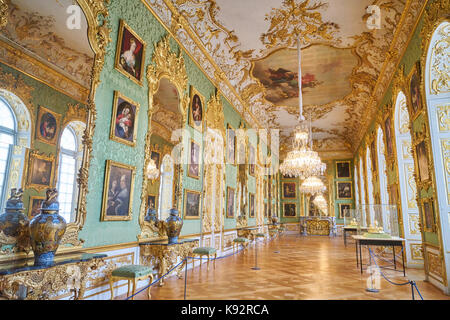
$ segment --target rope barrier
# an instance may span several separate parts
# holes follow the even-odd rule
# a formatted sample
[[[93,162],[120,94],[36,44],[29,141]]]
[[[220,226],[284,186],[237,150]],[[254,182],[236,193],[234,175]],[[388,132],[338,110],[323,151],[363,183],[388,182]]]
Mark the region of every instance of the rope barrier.
[[[394,285],[400,286],[407,285],[411,285],[412,293],[412,297],[414,301],[414,288],[416,289],[418,293],[422,300],[424,300],[415,282],[411,280],[406,281],[408,282],[402,283],[396,283],[387,278],[381,270],[381,268],[376,261],[374,254],[370,248],[368,248],[370,254],[373,259],[375,264],[379,269],[379,271],[383,278],[388,282]]]
[[[194,257],[187,256],[175,266],[173,267],[166,273],[162,276],[140,290],[134,294],[126,298],[125,300],[128,300],[152,286],[157,282],[158,282],[178,267],[184,262],[186,262],[186,269],[187,267],[187,261],[189,258],[195,260],[204,259],[206,260],[210,258]],[[238,251],[228,255],[223,256],[210,259],[212,261],[221,259],[229,257],[239,253],[245,249],[246,248],[243,248]],[[185,280],[185,285],[186,283],[186,278]]]

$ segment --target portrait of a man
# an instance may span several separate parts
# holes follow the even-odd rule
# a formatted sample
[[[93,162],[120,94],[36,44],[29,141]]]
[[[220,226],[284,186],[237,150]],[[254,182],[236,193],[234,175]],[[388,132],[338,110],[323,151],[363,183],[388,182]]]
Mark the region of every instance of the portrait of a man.
[[[103,204],[102,214],[103,220],[127,220],[131,219],[132,197],[135,173],[134,172],[135,168],[130,166],[114,162],[110,160],[107,160],[107,164],[105,176],[105,180]]]
[[[199,162],[200,146],[196,143],[193,141],[191,141],[190,156],[190,161],[188,167],[188,176],[191,177],[195,178],[199,178]]]
[[[351,173],[350,166],[350,162],[348,161],[339,161],[341,162],[336,162],[336,177],[339,178],[350,178]]]
[[[193,218],[199,218],[200,216],[200,192],[185,190],[185,212],[184,216],[186,219]]]
[[[193,87],[191,87],[190,111],[189,116],[189,125],[196,129],[197,130],[202,131],[203,113],[203,98],[197,90]]]
[[[294,182],[284,182],[283,185],[283,198],[292,199],[292,198],[296,198],[296,183]]]
[[[283,210],[284,208],[283,213],[284,217],[295,217],[296,215],[296,204],[294,203],[284,203]]]
[[[350,182],[337,182],[337,193],[338,199],[351,199],[352,197],[352,183]]]

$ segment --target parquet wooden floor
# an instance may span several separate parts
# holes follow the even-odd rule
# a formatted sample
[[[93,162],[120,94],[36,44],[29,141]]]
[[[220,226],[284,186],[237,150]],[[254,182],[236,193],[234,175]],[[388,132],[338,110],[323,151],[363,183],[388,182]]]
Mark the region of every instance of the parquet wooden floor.
[[[370,300],[374,299],[401,300],[411,300],[411,285],[395,286],[383,279],[380,280],[381,290],[377,293],[366,292],[366,281],[369,275],[367,272],[360,273],[360,269],[356,267],[355,248],[353,242],[344,247],[342,237],[302,236],[295,234],[286,234],[277,239],[258,244],[258,266],[261,270],[251,270],[255,265],[255,246],[250,247],[245,254],[241,253],[224,259],[217,260],[215,270],[211,264],[208,271],[205,262],[202,266],[188,271],[187,299],[204,300],[212,299],[223,300],[267,299],[274,300],[310,300]],[[402,273],[383,269],[390,280],[399,283],[405,282],[409,279],[416,281],[418,287],[425,300],[450,300],[450,296],[446,296],[438,289],[424,280],[423,270],[413,269],[407,269],[406,279]],[[154,285],[151,290],[152,299],[170,300],[175,299],[182,300],[184,296],[184,280],[174,276],[166,279],[164,287]],[[146,299],[146,290],[135,297],[135,300]],[[415,292],[416,298],[420,297]],[[122,296],[117,299],[127,298]]]

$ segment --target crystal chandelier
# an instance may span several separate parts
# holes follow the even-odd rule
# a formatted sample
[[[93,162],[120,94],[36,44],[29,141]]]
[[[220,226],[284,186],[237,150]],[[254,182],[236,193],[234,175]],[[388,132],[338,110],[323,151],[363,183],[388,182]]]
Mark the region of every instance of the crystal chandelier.
[[[320,194],[316,196],[313,201],[314,205],[319,208],[318,209],[325,215],[328,215],[328,212],[327,203],[325,199],[322,194]]]
[[[152,159],[150,159],[146,169],[146,172],[148,179],[153,180],[157,178],[158,178],[160,172],[159,171],[156,166],[155,161]]]
[[[323,184],[322,180],[315,176],[310,176],[303,181],[299,188],[302,193],[314,195],[315,194],[324,192],[326,190],[326,186]]]
[[[310,114],[309,131],[303,114],[303,110],[301,84],[301,54],[299,38],[297,39],[297,43],[299,67],[298,75],[299,97],[299,121],[300,123],[296,128],[294,136],[293,149],[287,155],[280,167],[280,171],[286,176],[293,177],[300,177],[301,179],[305,179],[311,176],[316,176],[323,175],[326,168],[326,166],[321,160],[317,152],[312,150],[312,140],[311,117]]]

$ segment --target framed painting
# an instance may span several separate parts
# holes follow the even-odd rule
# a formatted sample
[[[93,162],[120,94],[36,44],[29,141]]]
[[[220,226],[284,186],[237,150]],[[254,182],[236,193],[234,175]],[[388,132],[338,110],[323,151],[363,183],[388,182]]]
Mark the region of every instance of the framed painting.
[[[147,195],[146,212],[149,208],[153,209],[157,209],[158,207],[157,203],[158,197],[156,194],[149,194]]]
[[[351,173],[350,166],[351,162],[349,161],[336,161],[336,178],[351,178]]]
[[[351,216],[350,214],[351,204],[343,203],[339,203],[339,218],[343,219],[344,217],[346,218],[350,218]]]
[[[152,161],[153,159],[158,170],[159,168],[160,170],[160,162],[161,154],[159,152],[155,151],[151,151],[150,159],[151,157]]]
[[[122,20],[120,20],[115,60],[115,69],[136,83],[142,85],[144,74],[145,55],[146,43]]]
[[[386,151],[388,156],[392,156],[393,154],[394,147],[393,146],[393,138],[391,124],[391,118],[389,115],[385,120],[384,126],[385,128],[384,134],[385,132],[386,146]]]
[[[40,191],[53,186],[54,175],[55,167],[55,161],[54,155],[46,156],[45,154],[41,154],[36,151],[31,151],[27,148],[28,160],[28,167],[27,180],[26,187],[34,188],[35,190]]]
[[[228,124],[227,125],[227,163],[235,165],[236,151],[236,133],[234,129]]]
[[[199,178],[199,171],[200,166],[199,162],[200,158],[200,145],[198,144],[193,140],[191,140],[190,145],[190,157],[188,165],[188,176],[197,179]]]
[[[266,217],[267,219],[268,215],[268,204],[266,203],[264,203],[264,217]]]
[[[197,191],[189,190],[185,190],[184,207],[184,219],[196,219],[200,218],[200,205],[201,193]]]
[[[419,62],[417,62],[412,69],[408,77],[409,88],[409,94],[411,110],[411,115],[413,118],[417,111],[421,110],[423,105],[423,101],[420,88],[420,76],[421,71]]]
[[[229,218],[234,218],[235,197],[235,189],[231,187],[227,187],[227,201],[226,205],[227,205],[226,213],[226,217]]]
[[[249,174],[253,176],[255,175],[256,157],[255,149],[250,143],[249,146]]]
[[[189,125],[201,132],[202,132],[203,126],[202,128],[203,121],[204,105],[204,99],[202,95],[192,86],[190,91],[191,93],[190,101],[189,120]]]
[[[295,199],[296,197],[296,183],[294,182],[283,182],[282,185],[283,190],[282,197],[284,199]]]
[[[424,231],[427,232],[435,232],[435,224],[434,207],[433,200],[431,199],[423,199],[422,202],[422,215],[423,213],[422,219],[424,223]]]
[[[110,139],[118,142],[126,144],[133,147],[136,145],[137,125],[138,114],[139,108],[139,104],[124,96],[117,91],[114,91],[113,109],[110,130]]]
[[[56,145],[58,140],[60,127],[61,115],[46,108],[41,106],[39,106],[37,121],[36,129],[36,133],[35,135],[37,140],[44,142],[51,145]]]
[[[255,216],[255,194],[251,193],[249,193],[249,216],[250,218],[254,218]]]
[[[337,193],[337,199],[352,199],[352,183],[350,182],[342,182],[338,181],[337,183],[336,181],[337,187],[336,189]]]
[[[286,217],[294,217],[297,215],[296,212],[296,204],[294,203],[283,203],[283,216]]]
[[[134,189],[135,172],[136,168],[132,166],[115,162],[111,160],[106,160],[106,166],[103,193],[101,217],[101,221],[122,221],[131,220],[132,212],[133,189]]]
[[[31,196],[29,201],[28,210],[28,216],[30,219],[34,217],[40,213],[40,209],[43,201],[47,198],[39,196]]]
[[[416,145],[415,150],[416,148],[417,164],[419,174],[419,178],[421,182],[428,181],[430,178],[428,161],[428,157],[426,144],[425,140],[422,140],[421,142]]]

